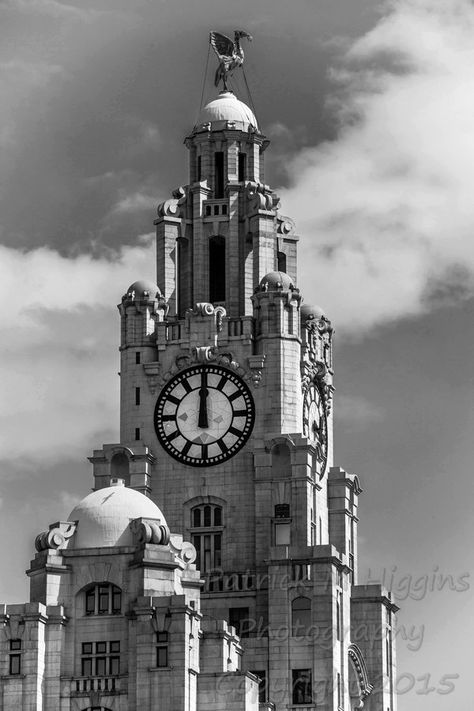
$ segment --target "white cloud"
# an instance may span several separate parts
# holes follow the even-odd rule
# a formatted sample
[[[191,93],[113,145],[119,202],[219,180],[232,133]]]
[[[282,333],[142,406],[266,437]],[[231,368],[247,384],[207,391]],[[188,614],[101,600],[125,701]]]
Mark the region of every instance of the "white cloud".
[[[0,369],[9,376],[2,380],[0,402],[0,460],[12,462],[16,467],[26,467],[78,456],[86,456],[93,446],[108,438],[117,436],[119,319],[115,307],[130,284],[138,278],[153,278],[154,252],[152,236],[148,235],[140,240],[136,247],[126,247],[113,259],[95,259],[83,255],[73,258],[63,257],[53,250],[44,248],[24,253],[0,246],[0,296],[3,307],[0,313],[2,340],[0,348]]]
[[[430,294],[437,289],[455,299],[474,293],[474,202],[471,195],[474,182],[474,46],[473,42],[474,8],[468,0],[446,0],[442,4],[421,0],[398,0],[392,3],[390,11],[370,32],[356,41],[347,51],[334,75],[338,83],[337,103],[331,100],[341,126],[336,140],[302,151],[289,165],[292,187],[280,191],[285,212],[295,217],[301,239],[301,288],[307,301],[322,301],[340,331],[359,333],[378,324],[421,313],[432,306]]]

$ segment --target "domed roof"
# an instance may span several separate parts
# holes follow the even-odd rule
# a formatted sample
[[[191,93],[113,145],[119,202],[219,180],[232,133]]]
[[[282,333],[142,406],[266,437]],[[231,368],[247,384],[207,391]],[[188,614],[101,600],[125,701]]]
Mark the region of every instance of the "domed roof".
[[[230,91],[220,92],[218,97],[206,105],[201,111],[195,128],[199,129],[202,125],[210,122],[214,130],[225,128],[228,121],[236,123],[235,128],[247,131],[249,127],[253,127],[258,130],[258,124],[255,116],[251,109],[241,101]]]
[[[86,548],[124,546],[130,546],[135,545],[133,534],[129,527],[130,521],[141,517],[146,518],[159,519],[162,525],[167,525],[162,512],[154,502],[143,494],[133,489],[124,486],[122,480],[118,480],[117,484],[94,491],[87,496],[76,506],[68,517],[68,521],[77,521],[77,529],[69,544],[69,548]]]
[[[126,292],[126,296],[129,296],[134,299],[141,299],[146,298],[152,300],[154,300],[157,295],[161,297],[161,292],[158,286],[154,282],[146,280],[140,280],[135,282],[128,288]]]
[[[289,275],[284,272],[280,271],[274,271],[268,273],[261,279],[260,284],[260,288],[264,290],[278,290],[282,289],[285,290],[294,289],[295,287]]]
[[[321,317],[326,316],[324,310],[319,306],[315,305],[303,304],[300,310],[301,320],[305,321],[309,319],[319,320]]]

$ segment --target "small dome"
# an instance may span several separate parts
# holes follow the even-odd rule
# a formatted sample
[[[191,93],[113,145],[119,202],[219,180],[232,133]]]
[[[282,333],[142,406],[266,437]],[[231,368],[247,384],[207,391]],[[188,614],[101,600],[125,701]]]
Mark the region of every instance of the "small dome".
[[[284,272],[278,271],[270,272],[263,277],[260,282],[260,289],[265,290],[294,290],[295,287],[289,275]]]
[[[300,311],[301,319],[303,322],[309,319],[312,320],[319,320],[326,315],[325,314],[324,310],[320,307],[316,305],[302,304]]]
[[[222,92],[218,97],[206,105],[201,111],[195,129],[201,128],[203,124],[212,123],[212,129],[217,130],[225,127],[226,121],[235,122],[235,128],[247,131],[250,126],[258,130],[258,124],[255,115],[248,106],[241,101],[230,91]]]
[[[127,290],[125,296],[135,299],[147,299],[154,300],[157,296],[161,297],[161,292],[158,286],[153,282],[145,280],[140,280],[133,283]]]
[[[82,548],[125,546],[135,545],[133,534],[129,527],[130,521],[141,517],[146,518],[159,519],[161,525],[167,525],[163,514],[156,504],[143,494],[133,489],[124,486],[122,480],[118,480],[116,485],[96,490],[84,498],[73,510],[68,518],[69,521],[77,521],[78,525],[75,534],[72,538],[69,547],[77,549]]]

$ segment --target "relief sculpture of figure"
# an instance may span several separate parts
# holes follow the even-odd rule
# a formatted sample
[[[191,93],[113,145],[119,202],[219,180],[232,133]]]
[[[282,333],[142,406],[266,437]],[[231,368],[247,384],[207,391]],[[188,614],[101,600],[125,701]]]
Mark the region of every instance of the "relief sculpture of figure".
[[[214,50],[219,60],[219,65],[216,71],[214,84],[217,87],[220,81],[223,80],[223,90],[228,91],[227,80],[227,75],[234,69],[241,66],[244,60],[244,53],[240,43],[240,38],[245,37],[250,41],[252,40],[251,35],[245,31],[241,30],[235,30],[234,35],[234,41],[225,35],[212,31],[210,33],[210,43]]]

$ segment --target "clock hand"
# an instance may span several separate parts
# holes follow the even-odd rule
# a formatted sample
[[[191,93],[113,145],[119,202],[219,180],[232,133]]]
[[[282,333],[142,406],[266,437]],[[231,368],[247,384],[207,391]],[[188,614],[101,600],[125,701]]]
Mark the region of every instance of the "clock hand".
[[[205,370],[203,370],[201,376],[201,387],[199,391],[199,395],[200,401],[199,406],[198,427],[203,428],[208,428],[209,425],[208,422],[207,399],[209,392],[207,388],[207,374]]]

